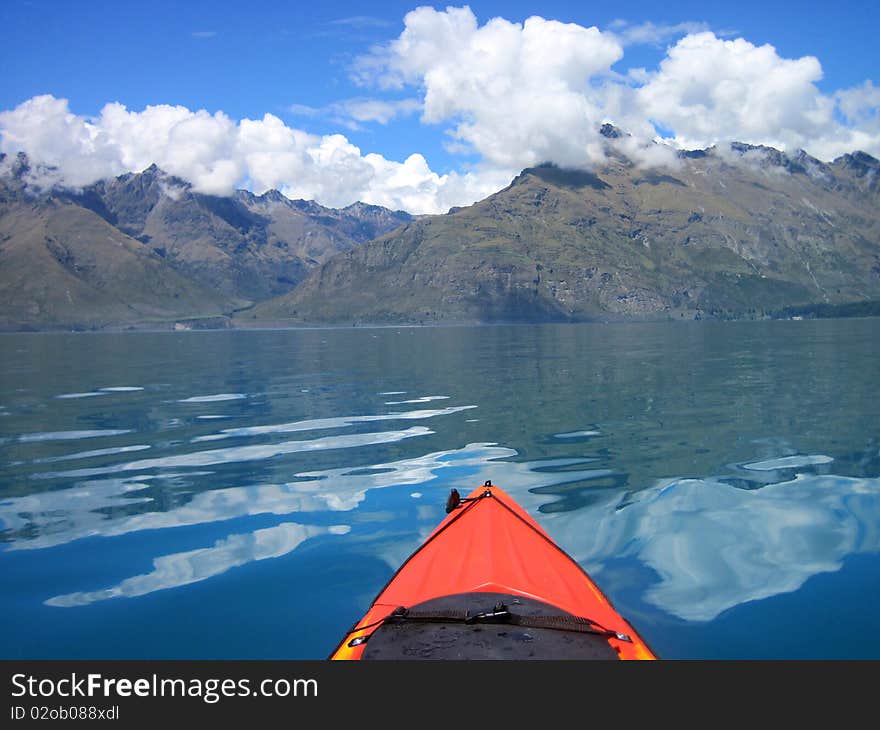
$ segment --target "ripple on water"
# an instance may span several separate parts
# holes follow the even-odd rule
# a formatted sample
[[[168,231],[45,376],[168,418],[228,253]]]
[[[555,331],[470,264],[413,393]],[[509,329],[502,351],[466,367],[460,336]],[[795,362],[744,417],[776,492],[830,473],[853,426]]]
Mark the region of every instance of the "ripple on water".
[[[575,431],[553,434],[554,438],[561,439],[571,439],[571,440],[601,435],[601,432],[597,430],[578,430],[580,431]]]
[[[118,476],[107,474],[63,490],[47,490],[0,502],[0,521],[8,531],[9,550],[38,549],[59,545],[90,536],[112,537],[145,530],[156,530],[225,521],[252,515],[334,512],[357,510],[369,491],[409,486],[424,494],[427,489],[445,490],[449,485],[476,486],[489,479],[522,498],[535,509],[547,497],[531,493],[530,489],[587,480],[608,472],[571,469],[583,459],[559,459],[530,462],[508,462],[518,452],[492,443],[472,443],[462,448],[428,453],[419,456],[374,464],[369,467],[349,465],[317,471],[294,473],[289,482],[194,491],[191,498],[164,511],[147,511],[129,515],[114,509],[114,519],[107,519],[107,509],[130,504],[131,494],[176,475],[189,480],[200,475],[216,480],[210,471],[199,471]],[[76,474],[113,471],[109,469],[81,470]],[[141,465],[163,460],[142,460]]]
[[[770,471],[780,469],[804,467],[831,463],[834,458],[824,455],[818,454],[816,455],[796,455],[743,464],[743,468],[758,471]]]
[[[20,435],[17,440],[20,442],[31,442],[75,440],[127,434],[133,432],[128,429],[97,429],[93,430],[78,430],[51,432],[40,432]]]
[[[207,403],[227,401],[238,400],[247,398],[247,394],[237,393],[222,393],[218,394],[201,396],[195,396],[178,400],[179,403]]]
[[[343,428],[360,423],[368,423],[395,420],[421,420],[445,415],[449,415],[478,407],[473,405],[451,407],[440,409],[425,409],[398,413],[352,416],[346,416],[306,420],[287,423],[226,429],[218,433],[195,437],[192,442],[200,442],[220,440],[232,437],[246,437],[271,434],[318,430],[327,430]]]
[[[145,389],[141,386],[111,386],[107,387],[103,387],[93,391],[70,393],[53,396],[57,399],[77,399],[93,397],[116,393],[124,393],[142,391]]]
[[[93,450],[57,456],[34,459],[32,463],[36,464],[43,463],[52,463],[64,461],[91,458],[110,455],[117,455],[125,453],[146,450],[151,448],[151,445],[142,444],[140,445],[134,445]]]
[[[302,452],[349,448],[390,443],[434,433],[425,426],[415,426],[405,430],[335,436],[305,441],[289,441],[270,444],[233,447],[222,449],[207,450],[86,469],[33,474],[34,479],[77,478],[172,467],[193,467],[265,460],[281,455]]]
[[[439,400],[449,399],[451,396],[439,395],[434,395],[432,396],[425,396],[406,400],[394,401],[386,401],[384,405],[396,405],[413,404],[424,403]]]

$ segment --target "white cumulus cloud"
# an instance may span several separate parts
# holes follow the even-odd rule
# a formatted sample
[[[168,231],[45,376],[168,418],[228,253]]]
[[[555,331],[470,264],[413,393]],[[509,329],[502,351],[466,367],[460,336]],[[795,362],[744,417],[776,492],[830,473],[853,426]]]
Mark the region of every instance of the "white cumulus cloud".
[[[92,118],[73,113],[65,99],[39,95],[0,115],[0,152],[26,152],[34,161],[57,168],[54,177],[40,182],[81,186],[103,177],[144,169],[153,163],[193,184],[198,191],[224,195],[241,186],[259,193],[271,188],[337,208],[359,200],[418,213],[434,213],[475,202],[507,184],[523,168],[548,161],[565,167],[591,168],[603,164],[610,144],[642,166],[675,165],[679,148],[702,148],[737,141],[792,151],[802,149],[825,161],[858,149],[880,157],[880,91],[870,79],[857,86],[828,93],[819,88],[824,73],[817,57],[785,58],[772,46],[713,32],[698,22],[664,24],[615,22],[606,30],[532,16],[519,24],[497,16],[481,24],[469,7],[418,8],[406,14],[402,33],[358,59],[351,70],[355,81],[376,92],[315,107],[301,104],[287,108],[296,115],[321,116],[344,129],[355,130],[366,124],[388,125],[419,112],[424,134],[442,134],[447,152],[465,157],[471,166],[442,175],[431,168],[416,138],[405,160],[391,160],[372,150],[363,151],[343,134],[315,135],[289,125],[273,114],[237,121],[224,113],[158,104],[137,111],[113,101]],[[655,68],[626,68],[624,54],[632,44],[659,44],[675,38]],[[599,134],[602,123],[611,122],[628,134],[611,141]]]
[[[431,170],[422,155],[414,154],[403,162],[389,160],[375,153],[365,154],[341,134],[318,136],[290,127],[274,115],[236,121],[221,112],[193,111],[181,106],[155,105],[135,112],[118,103],[107,103],[98,116],[90,118],[70,112],[68,100],[47,95],[34,97],[10,111],[0,112],[0,150],[10,155],[22,151],[35,161],[58,169],[49,175],[31,181],[42,185],[59,184],[80,188],[99,179],[145,169],[154,163],[164,170],[191,182],[197,191],[224,196],[242,185],[259,193],[276,187],[290,197],[313,199],[328,206],[341,207],[359,200],[418,213],[444,213],[450,206],[472,203],[496,190],[511,179],[495,172],[439,175]]]
[[[418,88],[423,97],[423,121],[444,125],[455,141],[448,149],[474,149],[490,167],[519,168],[542,162],[581,167],[603,163],[604,147],[597,128],[608,120],[632,134],[614,143],[641,164],[668,164],[674,157],[669,148],[699,148],[736,141],[773,146],[790,152],[802,148],[824,160],[857,149],[880,154],[879,93],[872,83],[834,94],[823,94],[817,85],[824,73],[817,57],[783,58],[772,45],[755,45],[743,38],[725,39],[696,22],[661,25],[615,22],[606,30],[531,17],[521,24],[494,17],[481,26],[469,7],[438,10],[424,6],[405,15],[405,28],[398,38],[360,59],[353,76],[360,83],[388,89]],[[657,69],[617,70],[627,45],[653,43],[684,35],[667,49]]]
[[[623,56],[622,46],[614,36],[588,27],[531,17],[521,24],[494,17],[481,27],[470,8],[449,8],[442,12],[423,6],[405,15],[405,31],[391,43],[359,61],[359,80],[373,79],[387,89],[416,84],[424,93],[423,121],[430,123],[451,121],[453,137],[478,152],[486,163],[497,168],[517,169],[547,161],[580,167],[603,156],[598,129],[605,115],[601,95],[590,94],[589,79],[609,73],[611,66]]]
[[[638,111],[674,130],[676,142],[684,146],[703,147],[722,140],[736,139],[743,142],[781,147],[802,147],[826,132],[833,119],[833,101],[823,96],[815,85],[822,77],[821,65],[816,57],[808,56],[798,59],[782,59],[771,45],[756,46],[743,39],[721,40],[709,31],[686,36],[670,49],[658,69],[636,93]]]

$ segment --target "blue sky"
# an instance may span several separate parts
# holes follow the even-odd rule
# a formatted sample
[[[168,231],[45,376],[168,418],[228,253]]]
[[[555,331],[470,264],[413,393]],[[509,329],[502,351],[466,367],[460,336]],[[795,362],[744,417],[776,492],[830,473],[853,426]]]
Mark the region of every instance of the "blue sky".
[[[399,164],[415,152],[423,156],[431,174],[493,173],[497,179],[540,156],[577,164],[578,156],[554,143],[519,158],[508,149],[495,149],[491,139],[498,119],[476,99],[457,105],[453,97],[440,105],[444,111],[425,116],[423,107],[431,73],[449,74],[442,44],[432,62],[412,57],[382,60],[384,73],[392,69],[406,78],[400,88],[382,88],[379,73],[357,84],[353,78],[365,58],[402,35],[406,17],[419,3],[330,1],[319,4],[291,2],[253,4],[223,0],[179,2],[5,0],[0,7],[0,23],[5,30],[1,51],[0,114],[44,95],[67,101],[67,111],[89,123],[112,101],[135,113],[149,106],[166,105],[227,115],[234,122],[274,115],[287,127],[320,137],[340,133],[364,155],[374,153]],[[771,66],[814,56],[822,70],[804,69],[796,82],[817,92],[820,102],[844,90],[861,88],[858,117],[866,133],[850,137],[868,147],[878,138],[874,81],[879,84],[877,41],[880,30],[880,2],[863,0],[839,0],[833,3],[744,2],[722,4],[676,0],[664,3],[469,2],[478,29],[497,16],[520,26],[530,15],[616,34],[623,56],[608,55],[607,67],[586,82],[596,88],[606,83],[610,72],[622,77],[636,67],[655,75],[671,47],[689,34],[712,32],[719,43],[740,39],[757,48],[769,43],[776,51]],[[820,132],[815,120],[792,123],[786,115],[784,132],[751,129],[751,135],[766,134],[768,143],[815,146],[833,156],[847,144],[840,130]],[[677,145],[713,143],[702,124],[685,129],[690,110],[667,109],[655,97],[645,115],[664,136],[675,136]],[[59,149],[30,139],[8,116],[0,121],[3,152],[19,147],[56,165],[67,159]],[[357,119],[352,102],[405,100],[410,106],[389,120]],[[312,191],[332,203],[344,202],[346,195],[322,178]],[[442,92],[452,95],[487,80],[461,77]],[[275,175],[262,176],[303,195],[311,192]],[[789,103],[813,103],[792,86]],[[537,121],[521,133],[532,140],[542,132]],[[653,37],[626,35],[653,23]],[[589,100],[605,116],[619,107]],[[447,5],[433,5],[438,28]],[[621,85],[648,84],[631,77]],[[694,92],[681,92],[683,105]],[[472,57],[461,51],[462,64]],[[43,117],[30,116],[29,125]],[[125,159],[142,161],[131,153]]]

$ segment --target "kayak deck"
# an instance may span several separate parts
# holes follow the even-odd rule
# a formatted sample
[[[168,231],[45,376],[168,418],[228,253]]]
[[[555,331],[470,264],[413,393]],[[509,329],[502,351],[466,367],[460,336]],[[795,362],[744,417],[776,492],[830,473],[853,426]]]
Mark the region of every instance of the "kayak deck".
[[[454,507],[422,545],[409,557],[376,598],[366,615],[346,634],[331,659],[432,658],[442,659],[563,658],[651,659],[656,656],[589,577],[505,491],[487,482]]]
[[[577,659],[618,659],[617,655],[608,643],[605,633],[587,624],[577,622],[575,616],[562,614],[553,606],[524,597],[494,593],[468,593],[442,597],[418,604],[401,616],[393,615],[374,631],[361,656],[361,660],[414,659]],[[570,627],[559,619],[571,620]],[[479,618],[488,614],[490,619]]]

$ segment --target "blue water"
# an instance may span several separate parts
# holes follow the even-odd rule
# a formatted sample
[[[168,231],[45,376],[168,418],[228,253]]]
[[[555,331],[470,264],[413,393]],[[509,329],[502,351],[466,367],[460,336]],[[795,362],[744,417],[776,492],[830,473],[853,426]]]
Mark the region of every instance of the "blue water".
[[[0,658],[325,658],[400,564],[442,518],[449,488],[466,491],[488,479],[508,490],[585,569],[663,658],[880,658],[880,617],[874,606],[880,579],[880,319],[775,322],[568,325],[153,333],[0,335]]]

